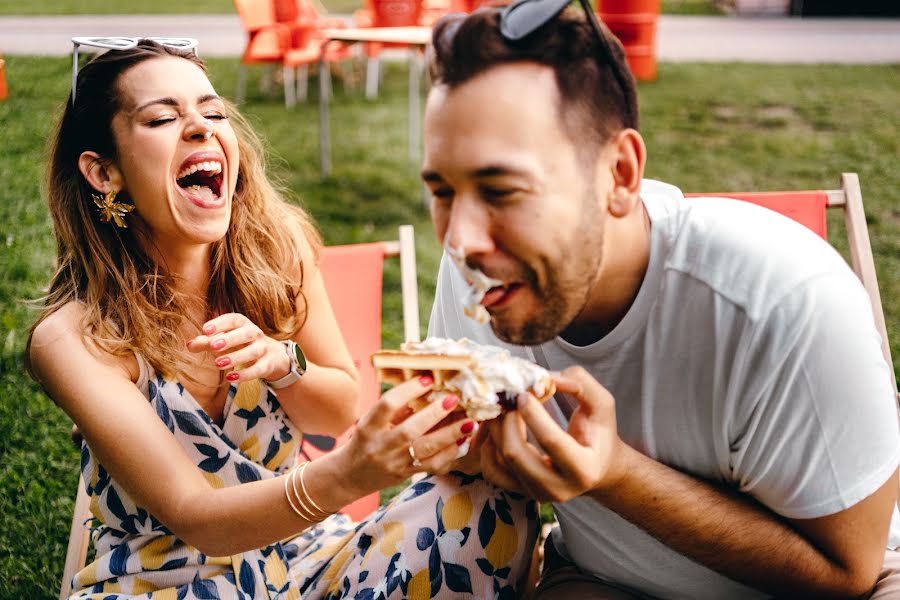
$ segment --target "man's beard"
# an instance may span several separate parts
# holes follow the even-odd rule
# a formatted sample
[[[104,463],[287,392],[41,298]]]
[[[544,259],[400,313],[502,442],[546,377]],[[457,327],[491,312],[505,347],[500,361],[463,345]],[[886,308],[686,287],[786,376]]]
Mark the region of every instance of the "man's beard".
[[[546,278],[543,286],[539,285],[536,270],[530,265],[524,265],[524,280],[543,310],[534,313],[527,321],[516,323],[505,322],[501,316],[491,319],[491,327],[499,339],[510,344],[535,346],[555,338],[568,328],[585,307],[591,290],[602,263],[604,226],[595,201],[595,189],[592,184],[584,193],[582,208],[583,219],[568,246],[571,251],[558,253],[558,264],[551,264],[548,257],[542,257],[541,266]]]
[[[599,267],[599,256],[592,260],[590,254],[581,258],[578,265],[569,265],[569,270],[544,263],[544,272],[548,274],[544,286],[539,286],[534,270],[529,267],[527,275],[524,279],[529,290],[536,296],[537,305],[543,308],[524,322],[511,322],[504,319],[502,314],[492,318],[490,322],[495,335],[504,342],[516,345],[538,345],[556,337],[567,328],[583,309],[587,302],[590,286]]]

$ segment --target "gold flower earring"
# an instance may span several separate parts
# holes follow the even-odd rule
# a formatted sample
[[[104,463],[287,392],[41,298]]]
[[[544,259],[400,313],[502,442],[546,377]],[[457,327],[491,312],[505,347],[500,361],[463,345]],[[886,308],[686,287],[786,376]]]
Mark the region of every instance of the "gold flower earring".
[[[120,228],[126,228],[128,227],[123,217],[135,208],[134,204],[127,204],[114,202],[118,191],[110,191],[104,195],[99,193],[92,193],[93,200],[100,214],[101,221],[105,223],[112,221]]]

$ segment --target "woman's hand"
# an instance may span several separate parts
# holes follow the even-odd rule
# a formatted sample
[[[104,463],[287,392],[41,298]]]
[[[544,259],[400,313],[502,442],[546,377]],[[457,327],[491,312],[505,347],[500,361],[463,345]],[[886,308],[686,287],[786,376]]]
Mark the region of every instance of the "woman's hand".
[[[459,419],[447,418],[458,405],[459,399],[454,395],[430,403],[414,414],[409,408],[410,402],[432,391],[433,379],[425,375],[398,385],[385,392],[378,403],[360,419],[355,433],[346,445],[335,451],[341,454],[341,471],[346,479],[345,486],[353,490],[354,498],[402,482],[419,471],[444,472],[456,461],[459,447],[474,431],[474,422],[467,418]]]
[[[284,344],[265,335],[259,327],[242,314],[236,313],[229,313],[218,316],[202,325],[202,334],[188,341],[186,345],[189,351],[196,353],[209,351],[215,355],[215,364],[221,371],[230,371],[225,377],[228,381],[249,380],[259,378],[265,380],[276,380],[288,373],[291,366]]]

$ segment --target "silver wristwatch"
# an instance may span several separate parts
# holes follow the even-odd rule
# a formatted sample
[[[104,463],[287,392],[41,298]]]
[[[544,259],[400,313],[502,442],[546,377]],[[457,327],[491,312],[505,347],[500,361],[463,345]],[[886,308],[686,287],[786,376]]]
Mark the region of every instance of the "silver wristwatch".
[[[302,350],[298,344],[292,340],[285,340],[280,343],[284,344],[290,363],[290,370],[286,375],[276,380],[267,382],[270,388],[275,389],[281,389],[296,383],[300,379],[307,369],[307,364],[305,356]]]

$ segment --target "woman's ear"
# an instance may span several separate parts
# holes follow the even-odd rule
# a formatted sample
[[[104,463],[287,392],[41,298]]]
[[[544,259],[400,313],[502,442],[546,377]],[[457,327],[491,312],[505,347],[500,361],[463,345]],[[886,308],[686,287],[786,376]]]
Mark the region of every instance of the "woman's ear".
[[[612,166],[614,183],[608,209],[611,215],[618,217],[623,217],[630,213],[638,201],[640,186],[646,159],[646,148],[643,140],[639,132],[633,129],[628,128],[618,132],[613,141],[615,156]]]
[[[98,192],[104,194],[114,191],[117,192],[121,190],[123,186],[123,182],[121,174],[117,167],[110,161],[101,157],[100,155],[92,151],[85,151],[80,156],[78,162],[78,166],[81,173],[91,186]]]

